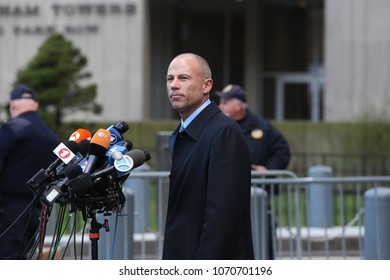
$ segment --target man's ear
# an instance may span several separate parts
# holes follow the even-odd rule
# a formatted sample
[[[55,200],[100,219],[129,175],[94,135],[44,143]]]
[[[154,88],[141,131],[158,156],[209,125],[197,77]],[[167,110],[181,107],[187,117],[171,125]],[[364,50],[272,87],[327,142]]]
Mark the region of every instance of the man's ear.
[[[206,80],[205,78],[204,85],[204,93],[210,93],[213,85],[213,80],[211,78],[207,78]]]

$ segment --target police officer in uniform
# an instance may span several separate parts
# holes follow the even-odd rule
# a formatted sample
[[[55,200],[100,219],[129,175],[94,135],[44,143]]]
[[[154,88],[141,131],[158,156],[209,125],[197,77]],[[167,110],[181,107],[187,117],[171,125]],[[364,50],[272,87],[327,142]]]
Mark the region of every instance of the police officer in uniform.
[[[38,228],[38,209],[33,207],[33,192],[28,188],[26,183],[42,168],[47,168],[56,158],[53,151],[59,143],[59,139],[44,123],[38,115],[38,104],[35,91],[24,85],[18,85],[11,91],[9,108],[11,119],[0,126],[0,196],[2,207],[0,214],[0,259],[4,260],[21,259],[26,258],[33,237]]]
[[[261,171],[268,170],[283,170],[287,168],[291,157],[289,146],[287,141],[277,128],[271,124],[268,120],[263,117],[255,115],[247,106],[247,100],[245,91],[241,86],[233,84],[229,84],[221,91],[215,93],[220,99],[219,107],[223,113],[236,121],[240,126],[245,136],[250,150],[251,166],[253,170]],[[272,242],[269,242],[269,258],[274,260],[274,251],[272,247]],[[272,223],[271,220],[272,218],[269,212],[269,219],[270,231]],[[269,186],[265,189],[269,192]],[[277,188],[274,189],[277,193]]]

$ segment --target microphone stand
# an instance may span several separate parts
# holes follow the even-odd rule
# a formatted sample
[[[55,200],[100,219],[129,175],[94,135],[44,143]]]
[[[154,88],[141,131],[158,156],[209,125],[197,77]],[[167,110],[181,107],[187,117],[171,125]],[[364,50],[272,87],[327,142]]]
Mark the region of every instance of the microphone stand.
[[[108,220],[106,219],[104,220],[104,224],[99,223],[96,218],[96,214],[95,211],[91,211],[90,215],[91,219],[90,225],[91,223],[91,225],[89,237],[91,241],[91,246],[92,260],[98,260],[98,241],[100,237],[100,232],[99,234],[100,229],[104,227],[106,231],[109,231],[108,224]]]

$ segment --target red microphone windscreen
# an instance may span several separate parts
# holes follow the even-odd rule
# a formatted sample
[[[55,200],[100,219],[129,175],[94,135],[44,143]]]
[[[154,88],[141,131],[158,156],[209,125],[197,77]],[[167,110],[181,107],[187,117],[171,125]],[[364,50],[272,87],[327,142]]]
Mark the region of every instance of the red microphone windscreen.
[[[91,138],[91,133],[87,130],[82,128],[78,128],[69,138],[69,141],[75,141],[77,143],[85,139],[90,140]]]

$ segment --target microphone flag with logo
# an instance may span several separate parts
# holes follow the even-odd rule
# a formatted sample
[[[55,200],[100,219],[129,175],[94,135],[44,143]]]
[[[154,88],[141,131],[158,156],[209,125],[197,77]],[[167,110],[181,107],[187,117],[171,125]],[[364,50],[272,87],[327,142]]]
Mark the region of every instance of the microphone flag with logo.
[[[122,134],[126,132],[129,128],[128,124],[126,122],[122,121],[114,125],[112,125],[107,128],[107,132],[108,131],[111,133],[110,138],[110,146],[112,146],[118,142],[123,140],[123,138]]]
[[[104,159],[105,155],[106,152],[110,145],[110,135],[111,135],[109,131],[104,129],[99,129],[94,135],[91,139],[89,147],[89,153],[88,160],[85,167],[84,173],[91,173],[95,169],[97,164],[99,160]]]

